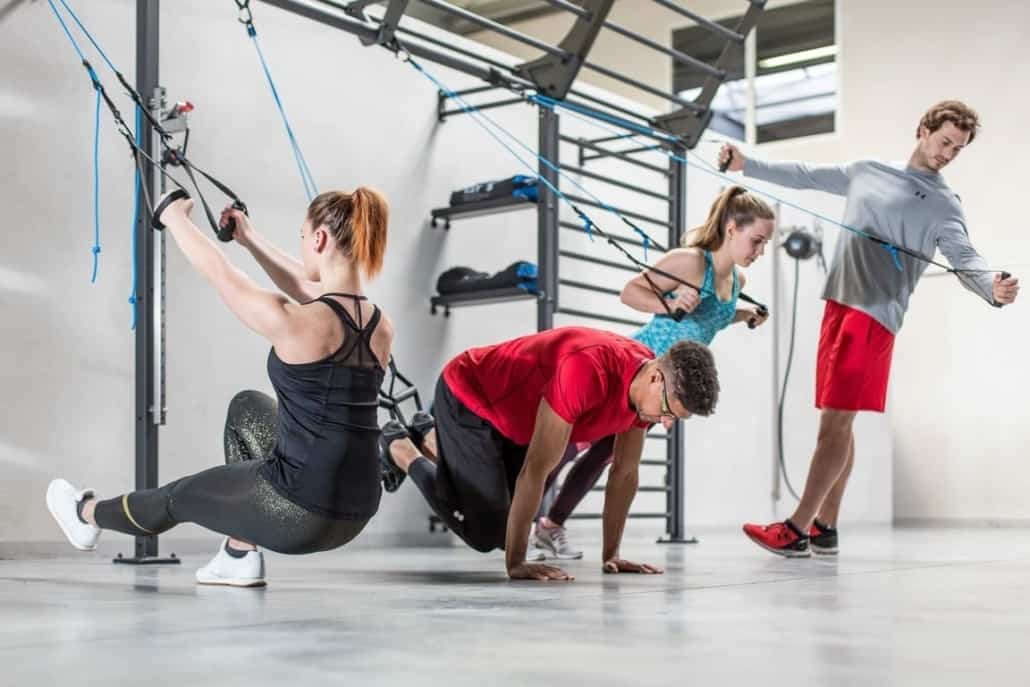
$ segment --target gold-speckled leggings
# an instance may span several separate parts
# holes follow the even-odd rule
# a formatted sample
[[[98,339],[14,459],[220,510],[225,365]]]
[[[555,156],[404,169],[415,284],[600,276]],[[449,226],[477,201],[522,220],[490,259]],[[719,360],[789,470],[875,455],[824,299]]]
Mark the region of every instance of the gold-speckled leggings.
[[[95,519],[100,527],[134,535],[159,534],[181,523],[192,522],[219,533],[281,553],[300,554],[329,550],[346,544],[360,532],[368,521],[333,519],[308,511],[281,495],[259,472],[260,465],[271,459],[276,440],[276,403],[272,398],[258,391],[242,391],[230,403],[224,434],[226,464],[179,479],[158,488],[132,492],[112,499],[96,502]]]

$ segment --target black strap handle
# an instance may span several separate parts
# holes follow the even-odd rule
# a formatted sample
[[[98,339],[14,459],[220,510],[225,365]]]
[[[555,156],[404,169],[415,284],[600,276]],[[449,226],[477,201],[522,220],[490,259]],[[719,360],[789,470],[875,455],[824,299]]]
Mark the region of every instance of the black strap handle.
[[[727,151],[728,153],[726,160],[719,164],[719,173],[726,173],[733,159],[733,153],[732,149]]]
[[[166,195],[159,203],[152,213],[151,224],[154,229],[159,230],[163,230],[165,226],[160,219],[162,213],[166,210],[169,205],[179,200],[191,198],[189,193],[182,188],[178,188]]]

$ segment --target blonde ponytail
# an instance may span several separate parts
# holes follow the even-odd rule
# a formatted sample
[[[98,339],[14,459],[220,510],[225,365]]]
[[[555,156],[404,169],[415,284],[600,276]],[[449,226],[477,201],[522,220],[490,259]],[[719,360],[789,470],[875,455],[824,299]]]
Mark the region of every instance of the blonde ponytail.
[[[709,251],[717,251],[724,243],[726,236],[726,226],[731,219],[738,228],[752,224],[757,218],[774,220],[774,213],[767,203],[741,186],[731,186],[722,191],[712,204],[705,223],[689,232],[682,241],[683,247],[700,247]]]

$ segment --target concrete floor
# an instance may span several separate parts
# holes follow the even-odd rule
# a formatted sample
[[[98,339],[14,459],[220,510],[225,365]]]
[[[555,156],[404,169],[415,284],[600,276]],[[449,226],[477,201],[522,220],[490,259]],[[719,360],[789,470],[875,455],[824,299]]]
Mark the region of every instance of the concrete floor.
[[[501,555],[482,555],[462,548],[352,549],[302,558],[268,555],[269,587],[263,591],[196,587],[192,572],[207,559],[189,555],[181,567],[129,568],[86,554],[55,559],[0,561],[0,685],[219,685],[323,685],[333,678],[344,685],[474,685],[478,687],[531,684],[636,685],[1010,685],[1030,685],[1030,530],[907,530],[867,529],[843,534],[840,559],[783,560],[764,553],[733,532],[705,536],[699,546],[656,546],[648,540],[629,543],[625,555],[668,566],[665,576],[602,576],[594,560],[571,562],[575,583],[509,583],[501,572]]]

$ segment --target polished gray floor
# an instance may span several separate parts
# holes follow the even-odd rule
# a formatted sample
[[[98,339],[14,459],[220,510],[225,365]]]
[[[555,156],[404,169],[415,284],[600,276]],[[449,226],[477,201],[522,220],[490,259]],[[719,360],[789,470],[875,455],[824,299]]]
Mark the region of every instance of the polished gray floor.
[[[114,566],[95,556],[0,561],[0,684],[127,685],[323,685],[474,685],[481,687],[530,684],[611,685],[1030,685],[1030,530],[910,530],[866,529],[846,535],[840,559],[784,560],[767,555],[735,533],[709,534],[699,546],[659,547],[644,539],[628,544],[625,554],[668,566],[665,576],[603,576],[592,559],[569,564],[575,583],[509,583],[500,571],[501,558],[457,548],[375,550],[358,548],[303,558],[268,556],[270,586],[262,591],[195,587],[191,574],[205,557],[187,556],[184,566],[144,569]]]

